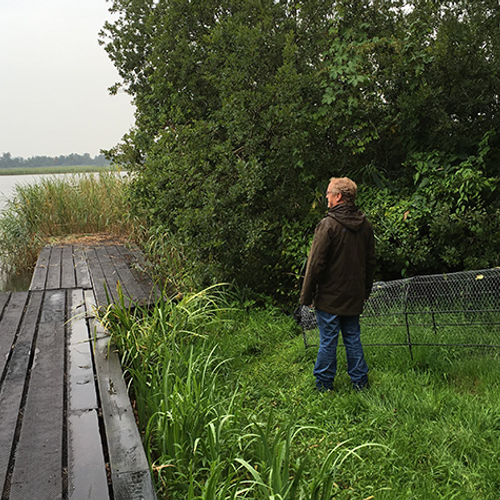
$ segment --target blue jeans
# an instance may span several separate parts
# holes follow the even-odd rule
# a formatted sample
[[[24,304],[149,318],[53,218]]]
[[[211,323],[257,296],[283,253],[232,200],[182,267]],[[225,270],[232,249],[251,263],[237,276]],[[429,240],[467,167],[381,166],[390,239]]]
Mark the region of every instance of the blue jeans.
[[[368,385],[368,367],[365,361],[360,336],[359,316],[341,316],[324,312],[320,310],[316,310],[317,321],[320,334],[320,343],[316,362],[313,373],[316,378],[316,387],[321,391],[332,389],[337,367],[337,346],[340,330],[342,335],[347,357],[347,371],[355,388],[362,388]]]

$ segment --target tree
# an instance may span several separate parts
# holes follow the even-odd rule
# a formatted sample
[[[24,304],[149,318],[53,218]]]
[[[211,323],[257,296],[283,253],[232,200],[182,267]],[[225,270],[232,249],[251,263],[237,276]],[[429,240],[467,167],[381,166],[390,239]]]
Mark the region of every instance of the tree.
[[[458,163],[468,156],[477,154],[479,144],[486,133],[499,128],[500,66],[500,14],[493,2],[465,1],[434,2],[423,0],[400,1],[384,0],[374,1],[338,2],[338,14],[332,22],[332,44],[327,58],[324,84],[325,90],[322,112],[329,116],[334,145],[342,149],[349,163],[355,162],[359,172],[382,173],[392,181],[403,181],[407,187],[412,185],[413,167],[405,171],[404,166],[412,164],[411,159],[415,154],[437,150],[456,156]],[[488,159],[488,167],[498,176],[498,165],[496,153]],[[490,144],[495,151],[499,149],[498,137]]]
[[[26,159],[21,157],[12,158],[11,153],[4,153],[0,161],[0,168],[13,168],[17,167],[28,168],[60,166],[90,165],[101,166],[106,166],[110,164],[103,154],[97,156],[92,159],[90,155],[86,152],[84,155],[72,154],[66,156],[62,155],[57,157],[38,156],[30,157]]]
[[[367,187],[382,189],[387,199],[412,200],[419,188],[414,179],[421,163],[428,164],[427,181],[461,190],[431,173],[444,167],[451,176],[468,164],[487,180],[489,197],[494,186],[490,179],[498,175],[499,138],[491,132],[499,128],[500,44],[499,12],[493,1],[363,0],[204,0],[114,0],[111,9],[119,18],[105,25],[100,39],[121,75],[123,88],[132,96],[137,109],[135,126],[109,155],[135,170],[133,190],[137,208],[146,214],[152,227],[169,235],[206,279],[229,280],[267,292],[290,286],[290,270],[299,268],[307,241],[322,210],[319,201],[331,175],[349,175],[362,186],[362,196],[367,194]],[[428,238],[430,260],[418,253],[398,262],[398,270],[422,271],[421,262],[432,262],[435,270],[445,262],[436,258],[442,243]],[[425,238],[433,231],[422,217],[412,217],[413,222],[419,221],[412,231],[403,232],[408,249],[415,235]],[[369,208],[375,218],[383,216],[383,202]],[[435,206],[458,214],[458,204],[441,205],[438,200]],[[383,249],[395,238],[390,232],[384,232]],[[476,199],[470,198],[464,212],[473,213]],[[463,256],[453,261],[453,266],[466,265]],[[481,198],[481,210],[497,210],[484,204]],[[444,165],[435,166],[434,158],[441,158]]]
[[[189,255],[213,276],[265,289],[275,288],[282,271],[280,244],[284,221],[301,217],[309,211],[312,187],[329,175],[322,132],[318,129],[314,114],[322,95],[316,71],[327,40],[331,3],[322,1],[308,2],[275,2],[271,0],[218,1],[164,1],[137,11],[132,21],[130,2],[114,2],[114,10],[122,15],[114,26],[107,25],[105,32],[113,41],[105,47],[125,75],[135,55],[117,48],[136,46],[135,30],[139,24],[146,27],[148,48],[140,46],[132,52],[140,54],[140,69],[124,79],[137,107],[136,128],[123,148],[139,173],[134,191],[153,224],[158,224],[175,237]]]

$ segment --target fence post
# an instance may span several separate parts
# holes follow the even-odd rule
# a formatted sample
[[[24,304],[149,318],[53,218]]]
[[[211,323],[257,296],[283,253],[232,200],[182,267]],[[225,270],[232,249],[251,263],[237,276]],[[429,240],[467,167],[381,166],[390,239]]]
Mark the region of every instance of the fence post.
[[[405,287],[404,310],[405,320],[407,332],[407,338],[411,359],[413,362],[413,356],[411,338],[409,321],[408,320],[408,301],[409,291],[411,287],[412,282],[412,278],[409,278]]]

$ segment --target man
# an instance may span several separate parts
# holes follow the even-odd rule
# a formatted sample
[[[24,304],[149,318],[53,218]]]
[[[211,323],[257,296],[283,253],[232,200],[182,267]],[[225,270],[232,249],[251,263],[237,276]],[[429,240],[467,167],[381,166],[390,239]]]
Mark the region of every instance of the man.
[[[347,356],[347,369],[354,388],[360,390],[368,387],[368,367],[365,361],[360,336],[359,318],[365,301],[371,292],[375,263],[374,237],[372,226],[365,216],[355,205],[357,186],[353,181],[347,178],[331,178],[326,195],[329,211],[317,226],[308,260],[307,267],[300,298],[300,304],[315,307],[320,336],[320,344],[314,371],[317,389],[321,391],[332,390],[337,366],[336,353],[339,333],[341,330]]]

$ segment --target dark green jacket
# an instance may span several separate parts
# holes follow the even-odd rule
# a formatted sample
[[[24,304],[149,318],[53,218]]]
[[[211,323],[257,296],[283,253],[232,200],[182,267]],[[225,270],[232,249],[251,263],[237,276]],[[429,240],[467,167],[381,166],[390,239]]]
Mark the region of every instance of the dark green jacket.
[[[375,267],[375,256],[373,228],[362,212],[353,205],[341,204],[332,208],[317,226],[307,264],[306,273],[301,292],[300,303],[306,305],[313,305],[317,308],[328,313],[348,316],[352,316],[361,314],[364,302],[370,295]]]

